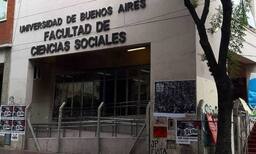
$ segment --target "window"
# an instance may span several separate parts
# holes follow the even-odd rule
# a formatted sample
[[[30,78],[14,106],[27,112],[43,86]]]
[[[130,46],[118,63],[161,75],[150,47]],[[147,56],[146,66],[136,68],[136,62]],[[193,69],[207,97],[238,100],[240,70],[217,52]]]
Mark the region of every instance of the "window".
[[[7,18],[7,0],[0,0],[0,21],[6,20]]]
[[[63,101],[66,100],[67,103],[64,108],[63,113],[64,120],[72,118],[83,118],[87,116],[97,116],[97,109],[100,103],[104,100],[103,113],[102,111],[103,116],[122,116],[139,115],[137,116],[145,115],[146,110],[146,106],[150,98],[150,69],[149,65],[144,65],[140,66],[134,66],[130,67],[116,68],[100,70],[94,70],[76,73],[76,72],[66,75],[57,75],[54,106],[53,113],[53,118],[58,118],[58,109]]]

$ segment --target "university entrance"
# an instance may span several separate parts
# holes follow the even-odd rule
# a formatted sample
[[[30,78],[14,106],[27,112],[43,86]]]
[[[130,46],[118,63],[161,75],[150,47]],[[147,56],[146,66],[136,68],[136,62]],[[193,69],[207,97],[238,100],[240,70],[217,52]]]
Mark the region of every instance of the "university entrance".
[[[139,117],[145,115],[147,105],[150,99],[150,52],[149,45],[141,48],[133,47],[119,48],[65,55],[38,59],[32,61],[35,67],[34,82],[34,89],[37,89],[41,87],[47,89],[46,85],[52,82],[48,89],[52,93],[47,100],[52,100],[48,108],[50,111],[49,119],[57,120],[59,112],[59,108],[65,100],[66,104],[63,110],[63,120],[82,120],[88,117],[97,116],[97,109],[100,103],[104,101],[102,116],[115,117],[122,117],[126,116]],[[41,90],[34,90],[33,97],[34,100],[46,100],[47,94],[44,97],[40,96]],[[45,78],[49,78],[48,82]]]
[[[76,73],[76,72],[69,74],[60,74],[56,76],[56,85],[55,94],[54,107],[53,111],[57,111],[63,100],[67,100],[64,110],[64,117],[73,117],[96,116],[98,107],[101,102],[105,104],[103,112],[103,116],[120,116],[137,115],[141,115],[145,114],[145,109],[150,97],[149,92],[149,86],[150,70],[149,65],[142,65],[140,66],[135,66],[115,68],[103,69],[99,69]],[[53,112],[53,117],[57,118],[59,112]]]

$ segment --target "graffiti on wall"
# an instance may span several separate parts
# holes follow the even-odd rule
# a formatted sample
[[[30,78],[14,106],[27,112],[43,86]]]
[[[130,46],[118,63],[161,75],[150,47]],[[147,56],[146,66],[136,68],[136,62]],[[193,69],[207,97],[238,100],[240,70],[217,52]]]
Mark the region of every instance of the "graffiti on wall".
[[[207,145],[216,144],[217,136],[217,122],[218,108],[217,106],[213,106],[208,104],[206,104],[202,106],[201,121],[202,126],[202,130],[204,142]]]
[[[157,139],[153,139],[151,142],[151,154],[167,154],[166,144],[166,140]]]

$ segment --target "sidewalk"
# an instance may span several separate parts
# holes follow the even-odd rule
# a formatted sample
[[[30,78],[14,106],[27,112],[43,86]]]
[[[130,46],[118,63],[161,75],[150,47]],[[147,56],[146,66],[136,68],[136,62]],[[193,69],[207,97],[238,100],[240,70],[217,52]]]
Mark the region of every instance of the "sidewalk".
[[[25,151],[20,151],[12,150],[0,149],[0,154],[54,154],[52,153],[41,153],[37,152]]]

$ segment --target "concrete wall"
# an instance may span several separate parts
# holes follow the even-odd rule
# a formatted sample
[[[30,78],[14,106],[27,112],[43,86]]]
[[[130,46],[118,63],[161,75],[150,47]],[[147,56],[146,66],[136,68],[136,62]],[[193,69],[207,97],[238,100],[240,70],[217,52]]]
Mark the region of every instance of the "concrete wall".
[[[151,99],[154,100],[154,85],[155,81],[164,80],[196,80],[196,59],[195,28],[192,20],[187,10],[184,6],[183,1],[177,0],[163,0],[159,1],[153,0],[146,0],[146,8],[141,10],[118,14],[117,12],[119,4],[134,1],[130,0],[119,1],[113,0],[104,1],[100,0],[59,0],[55,1],[47,0],[28,1],[16,0],[17,3],[15,15],[13,45],[11,56],[16,61],[11,61],[9,89],[8,96],[14,96],[18,103],[23,104],[28,104],[32,102],[33,121],[44,122],[49,121],[51,102],[53,94],[51,91],[54,79],[51,70],[49,66],[41,72],[47,76],[42,76],[42,80],[33,80],[33,70],[34,64],[29,60],[44,57],[59,56],[109,48],[139,44],[150,43],[151,82]],[[88,23],[95,25],[95,22],[110,19],[110,32],[96,33],[94,28],[90,35],[60,40],[56,41],[63,41],[69,40],[72,44],[69,52],[62,52],[40,56],[32,57],[30,51],[33,45],[34,46],[56,42],[54,41],[44,41],[44,32],[50,30],[56,30],[57,27],[23,33],[20,33],[19,29],[21,25],[31,24],[40,21],[62,17],[64,22],[60,28]],[[119,32],[124,31],[127,33],[127,39],[124,44],[120,44],[108,46],[103,46],[95,48],[89,48],[81,50],[75,50],[73,46],[74,39],[98,35],[103,35],[107,33]],[[80,12],[103,8],[103,7],[113,6],[113,15],[102,18],[80,22],[79,17]],[[93,138],[88,143],[87,139],[83,144],[77,144],[80,141],[68,142],[75,145],[84,145],[76,148],[94,148]],[[66,15],[77,14],[78,18],[76,23],[68,25],[65,22]],[[122,142],[126,143],[115,150],[127,149],[129,140],[124,140],[120,141],[111,139],[111,144],[118,145]],[[105,151],[110,151],[107,147]],[[115,153],[121,153],[120,150]]]
[[[61,152],[65,153],[74,154],[96,154],[97,152],[97,138],[62,138],[61,141]],[[102,154],[128,154],[135,140],[135,138],[101,138],[101,146]],[[53,138],[49,139],[45,138],[40,138],[39,141],[42,152],[57,152],[57,140]],[[146,150],[147,148],[145,144],[140,144],[140,145],[136,150],[135,154],[143,154],[148,152]],[[28,144],[29,148],[27,149],[32,150],[36,150],[33,139],[29,139]]]
[[[154,88],[155,81],[168,80],[197,80],[197,102],[202,99],[208,104],[215,106],[217,103],[217,94],[215,85],[205,61],[202,61],[201,57],[203,53],[195,27],[190,15],[181,0],[163,0],[159,1],[153,0],[146,0],[146,8],[141,10],[118,14],[117,12],[119,4],[132,1],[132,0],[117,1],[113,0],[104,1],[100,0],[59,0],[55,1],[47,0],[28,1],[16,0],[15,16],[14,25],[13,46],[11,56],[12,60],[10,66],[10,75],[8,89],[8,96],[14,96],[18,104],[28,104],[32,102],[33,118],[33,122],[45,122],[50,121],[54,84],[54,68],[50,65],[46,65],[42,64],[42,79],[33,81],[33,72],[34,64],[29,60],[45,57],[59,56],[109,48],[149,43],[150,44],[151,84],[151,100],[154,101]],[[21,25],[31,24],[40,21],[57,18],[62,17],[64,22],[59,28],[64,28],[68,26],[78,25],[88,23],[95,25],[95,21],[101,21],[106,19],[110,19],[110,31],[107,32],[97,33],[94,26],[92,34],[68,39],[57,40],[62,42],[68,40],[72,42],[78,38],[108,34],[115,32],[125,31],[127,34],[127,41],[123,44],[75,50],[72,43],[70,52],[62,52],[34,57],[30,54],[32,46],[51,43],[56,41],[44,41],[44,32],[50,30],[56,30],[56,27],[52,28],[28,32],[24,33],[20,33],[19,29]],[[107,17],[81,22],[79,20],[79,13],[108,6],[112,6],[114,10],[113,15]],[[209,39],[212,44],[215,55],[218,56],[220,33],[209,34]],[[65,22],[66,15],[78,14],[77,23],[67,25]],[[209,16],[213,15],[215,8],[220,4],[215,1],[211,3],[211,10]],[[248,34],[248,38],[251,37],[255,40],[254,34]],[[199,5],[198,12],[202,12],[202,5]],[[255,47],[251,46],[247,50],[254,51]],[[56,142],[51,139],[46,142]],[[74,144],[79,142],[74,139]],[[119,143],[114,141],[112,143]],[[86,142],[85,145],[90,143]]]
[[[215,83],[211,74],[209,71],[209,68],[207,64],[207,61],[202,58],[204,56],[204,52],[199,42],[200,40],[198,33],[196,33],[196,42],[195,40],[196,48],[196,62],[197,82],[197,101],[204,100],[206,104],[208,104],[213,106],[217,106],[217,93]],[[212,46],[213,51],[215,55],[215,57],[218,61],[218,56],[219,50],[218,52],[219,46],[219,42],[221,35],[220,36],[220,31],[215,32],[214,34],[208,33],[208,37],[209,41]],[[215,14],[216,12],[216,8],[220,5],[219,1],[213,1],[210,8],[208,17],[206,23],[206,28],[210,28],[211,27],[209,23],[210,21],[211,16]],[[200,4],[197,9],[199,15],[199,17],[203,9],[203,3],[198,3]]]
[[[1,104],[6,105],[8,102],[8,93],[9,77],[10,70],[11,56],[10,58],[11,54],[11,49],[6,49],[6,48],[2,51],[1,52],[0,56],[1,58],[1,62],[5,63],[4,64],[3,77],[2,86],[1,103]]]
[[[151,68],[152,100],[154,100],[154,82],[158,80],[171,80],[196,79],[196,74],[195,51],[195,29],[192,20],[184,6],[182,1],[178,0],[173,1],[165,0],[160,1],[148,0],[146,2],[146,8],[138,11],[130,12],[123,14],[118,14],[117,12],[119,4],[129,2],[128,0],[120,2],[115,0],[104,2],[99,0],[89,1],[76,0],[71,2],[67,0],[59,2],[60,1],[50,1],[40,0],[35,2],[17,1],[16,11],[15,18],[15,26],[16,24],[14,43],[12,51],[12,58],[17,60],[11,62],[11,67],[9,89],[9,96],[14,96],[23,104],[28,104],[31,100],[33,80],[28,80],[28,78],[33,72],[33,68],[28,59],[35,58],[30,55],[30,50],[32,46],[41,44],[52,43],[43,41],[43,35],[45,30],[41,30],[24,33],[19,33],[19,26],[32,23],[43,20],[53,19],[61,16],[64,20],[67,15],[76,14],[87,10],[96,9],[109,6],[113,6],[114,12],[112,16],[95,20],[86,21],[94,25],[96,21],[100,21],[104,19],[110,19],[111,21],[110,26],[111,28],[109,33],[114,32],[125,31],[127,34],[127,41],[123,44],[124,46],[145,43],[150,43],[151,47]],[[75,50],[71,47],[69,52],[45,55],[48,56],[63,55],[107,48],[120,46],[122,45],[115,45],[96,48],[88,48],[84,50]],[[47,98],[41,97],[42,100],[37,99],[37,102],[42,102],[45,100],[49,100],[51,96]],[[73,25],[85,24],[79,21]],[[66,27],[65,21],[61,27]],[[98,35],[93,30],[92,35]],[[46,29],[49,30],[56,30],[56,28]],[[70,40],[74,40],[72,37]]]
[[[33,81],[33,85],[32,104],[32,111],[31,122],[34,123],[46,123],[51,121],[52,105],[53,105],[55,82],[55,69],[54,67],[44,63],[45,64],[39,64],[41,65],[36,64],[36,67],[39,67],[40,71],[40,78]]]
[[[203,51],[200,44],[199,43],[199,37],[197,33],[196,38],[196,47],[197,55],[196,53],[197,60],[196,64],[197,76],[197,92],[198,90],[197,96],[197,100],[204,99],[206,103],[215,106],[217,105],[217,93],[215,83],[209,71],[209,69],[207,65],[207,61],[203,61],[202,59]],[[243,63],[242,64],[243,69],[247,70],[251,68],[246,69],[247,65],[250,65],[256,62],[256,58],[255,53],[256,47],[254,44],[256,40],[256,36],[254,32],[249,29],[246,30],[246,35],[245,39],[244,46],[242,49],[242,53],[238,54],[242,56],[238,60]],[[220,32],[220,28],[215,34],[208,33],[208,37],[210,42],[212,46],[212,48],[215,54],[215,57],[218,61],[218,55],[221,36]],[[216,8],[220,5],[220,1],[214,1],[212,2],[211,3],[211,7],[208,18],[206,24],[206,28],[210,28],[211,26],[209,23],[211,16],[216,12],[215,8]],[[197,8],[199,15],[202,11],[202,5],[198,5],[200,6]],[[252,5],[253,11],[255,10],[255,6]],[[253,5],[255,2],[255,0],[253,0],[252,3]],[[249,73],[251,72],[250,70]],[[206,83],[204,84],[201,83]]]
[[[256,46],[254,45],[256,40],[256,34],[252,31],[248,29],[246,32],[246,34],[244,46],[242,50],[242,52],[243,53],[239,54],[245,58],[247,58],[250,63],[256,62],[256,56],[255,54]]]

